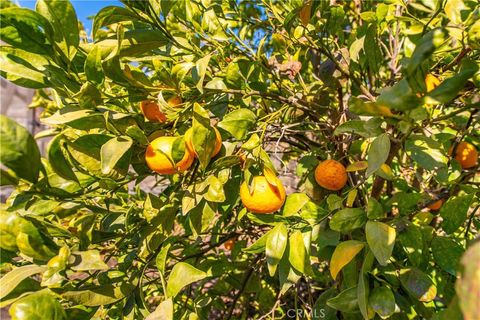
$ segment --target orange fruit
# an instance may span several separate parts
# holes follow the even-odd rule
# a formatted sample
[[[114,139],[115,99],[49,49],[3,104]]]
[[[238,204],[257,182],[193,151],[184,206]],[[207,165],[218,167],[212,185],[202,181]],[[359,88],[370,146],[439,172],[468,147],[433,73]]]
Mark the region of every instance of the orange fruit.
[[[222,139],[220,134],[218,130],[214,127],[213,127],[216,136],[215,147],[212,153],[211,157],[213,157],[217,155],[220,151],[222,146]],[[186,131],[185,136],[186,145],[189,150],[192,154],[196,154],[194,150],[192,138],[193,133],[193,129],[191,128]]]
[[[425,78],[426,89],[428,93],[429,92],[433,91],[434,89],[440,85],[441,81],[437,78],[431,74],[427,74]]]
[[[461,165],[463,169],[465,169],[473,167],[477,164],[478,158],[478,153],[475,147],[471,144],[467,142],[463,141],[457,145],[456,150],[455,158]],[[452,156],[453,146],[451,146],[448,153],[448,154]]]
[[[174,96],[170,98],[167,101],[167,102],[171,107],[175,107],[182,103],[183,102],[181,97],[179,96]]]
[[[254,213],[271,213],[280,209],[285,202],[286,194],[285,190],[280,180],[276,177],[273,185],[269,182],[265,176],[254,176],[252,184],[252,191],[251,193],[247,182],[243,182],[240,188],[240,197],[243,204],[248,210]]]
[[[149,100],[145,100],[140,103],[140,108],[142,112],[146,119],[153,122],[158,122],[162,123],[166,122],[167,118],[165,114],[162,111],[159,105],[155,101]],[[175,107],[182,103],[182,100],[180,96],[174,96],[167,100],[167,102],[171,107]]]
[[[443,199],[440,199],[438,200],[433,203],[429,205],[428,206],[429,209],[433,211],[436,211],[440,209],[443,204]]]
[[[325,160],[318,165],[315,170],[315,179],[318,184],[322,187],[329,190],[336,191],[340,190],[344,187],[347,181],[347,173],[345,167],[339,162],[335,160]]]
[[[227,240],[224,244],[224,248],[229,251],[231,251],[233,249],[235,242],[235,240],[234,239],[231,239]]]
[[[178,172],[182,172],[188,169],[191,165],[193,163],[194,157],[186,147],[183,158],[174,164],[172,157],[172,150],[174,144],[179,137],[174,137],[162,136],[154,140],[148,145],[145,156],[146,162],[149,168],[154,171],[161,174],[173,174]]]
[[[140,108],[145,118],[153,122],[159,122],[163,123],[167,120],[166,116],[162,111],[161,113],[160,107],[157,103],[151,100],[145,100],[140,103]]]

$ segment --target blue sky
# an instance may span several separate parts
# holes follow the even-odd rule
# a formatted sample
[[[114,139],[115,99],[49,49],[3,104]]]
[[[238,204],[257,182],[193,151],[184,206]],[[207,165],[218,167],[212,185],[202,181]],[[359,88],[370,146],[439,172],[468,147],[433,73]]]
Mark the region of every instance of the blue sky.
[[[70,2],[72,3],[75,9],[78,19],[83,23],[88,34],[90,34],[92,26],[92,21],[86,18],[90,16],[94,16],[101,8],[112,5],[123,6],[120,1],[112,0],[74,0]],[[14,2],[18,3],[20,6],[32,9],[34,9],[36,1],[34,0],[14,0]]]

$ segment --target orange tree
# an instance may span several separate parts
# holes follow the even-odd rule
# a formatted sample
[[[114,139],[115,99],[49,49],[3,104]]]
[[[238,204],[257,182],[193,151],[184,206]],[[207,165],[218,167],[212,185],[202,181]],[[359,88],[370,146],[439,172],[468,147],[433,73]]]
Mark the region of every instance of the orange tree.
[[[9,306],[12,319],[219,319],[276,318],[335,319],[478,319],[480,246],[473,241],[480,227],[478,162],[479,130],[479,84],[480,12],[476,1],[461,0],[383,1],[177,1],[123,1],[123,6],[107,6],[95,15],[90,37],[80,26],[70,2],[38,0],[35,11],[16,7],[1,9],[1,75],[19,86],[38,89],[31,108],[41,108],[41,122],[49,128],[32,137],[27,130],[2,115],[1,120],[1,183],[15,188],[1,208],[1,307]],[[46,152],[39,151],[35,139],[51,138]]]

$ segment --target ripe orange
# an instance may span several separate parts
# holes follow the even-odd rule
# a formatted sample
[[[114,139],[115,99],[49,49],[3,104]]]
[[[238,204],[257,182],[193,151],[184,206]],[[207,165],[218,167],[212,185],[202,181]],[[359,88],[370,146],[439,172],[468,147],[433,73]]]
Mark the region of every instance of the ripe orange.
[[[463,141],[457,145],[456,150],[455,158],[461,165],[463,169],[465,169],[473,167],[477,164],[478,158],[478,153],[475,147],[471,144],[467,142]],[[448,154],[451,155],[453,150],[453,145],[449,150]]]
[[[270,183],[265,176],[254,176],[252,184],[252,192],[250,192],[247,182],[243,182],[240,188],[240,197],[243,204],[249,211],[256,213],[271,213],[280,209],[285,201],[286,193],[280,179],[275,177],[275,184]]]
[[[153,122],[159,122],[163,123],[167,120],[166,115],[162,112],[161,111],[159,105],[155,102],[151,100],[145,100],[140,103],[140,108],[142,112],[146,119]]]
[[[162,136],[152,141],[147,148],[145,156],[146,162],[149,168],[154,171],[161,174],[173,174],[178,172],[182,172],[188,169],[191,165],[193,163],[194,157],[186,147],[183,158],[176,163],[173,163],[172,156],[172,150],[174,142],[180,137],[174,137]]]
[[[182,103],[183,102],[181,97],[179,96],[174,96],[170,98],[167,101],[167,102],[171,107],[175,107]]]
[[[428,206],[429,209],[433,211],[436,211],[440,209],[443,204],[443,199],[440,199],[435,202],[429,205]]]
[[[430,92],[440,85],[441,81],[437,78],[431,74],[427,74],[425,78],[425,81],[427,92]]]
[[[222,146],[222,139],[220,134],[218,130],[214,127],[213,127],[216,136],[215,147],[212,153],[211,157],[213,157],[217,155],[220,151]],[[192,154],[196,154],[194,150],[192,138],[193,138],[193,129],[191,128],[186,131],[185,136],[186,145],[189,150]]]
[[[347,173],[345,168],[340,162],[333,160],[325,160],[318,165],[315,171],[315,179],[318,184],[322,187],[329,190],[336,191],[342,189],[345,185],[347,181]]]
[[[155,101],[149,100],[145,100],[140,103],[140,108],[142,112],[146,119],[153,122],[157,122],[164,123],[167,119],[166,115],[162,112],[160,106]],[[167,102],[171,107],[175,107],[182,103],[182,100],[180,96],[174,96],[167,100]]]
[[[231,251],[233,249],[235,242],[235,240],[234,239],[231,239],[227,240],[224,244],[224,248],[229,251]]]

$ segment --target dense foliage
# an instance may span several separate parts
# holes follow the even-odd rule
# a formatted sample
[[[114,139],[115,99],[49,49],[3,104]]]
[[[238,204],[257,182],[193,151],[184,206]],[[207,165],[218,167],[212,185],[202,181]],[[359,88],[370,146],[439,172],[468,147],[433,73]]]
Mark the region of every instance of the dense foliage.
[[[38,0],[35,11],[14,6],[0,10],[1,76],[18,85],[38,89],[31,107],[41,109],[41,123],[49,128],[32,137],[28,131],[7,117],[1,116],[1,184],[15,187],[0,212],[1,280],[0,306],[9,306],[13,319],[242,319],[290,318],[323,319],[480,319],[479,243],[473,241],[480,227],[479,209],[480,181],[476,149],[480,146],[480,50],[480,9],[477,1],[459,0],[384,1],[248,1],[182,0],[123,1],[123,6],[107,6],[95,15],[90,35],[83,30],[69,1]],[[256,175],[264,176],[269,185],[278,186],[277,174],[288,191],[284,207],[273,214],[256,214],[247,210],[240,200],[240,185],[245,182],[249,191]],[[196,158],[191,166],[174,174],[156,174],[145,162],[146,148],[155,137],[173,136],[169,158],[174,164],[187,155],[183,135],[188,129]],[[320,187],[315,178],[315,167],[325,159],[335,159],[349,172],[345,186],[336,192]],[[147,116],[146,102],[160,105],[163,117]],[[455,155],[469,147],[470,165]],[[44,155],[35,140],[51,138]],[[217,128],[223,142],[219,153],[214,155]]]

